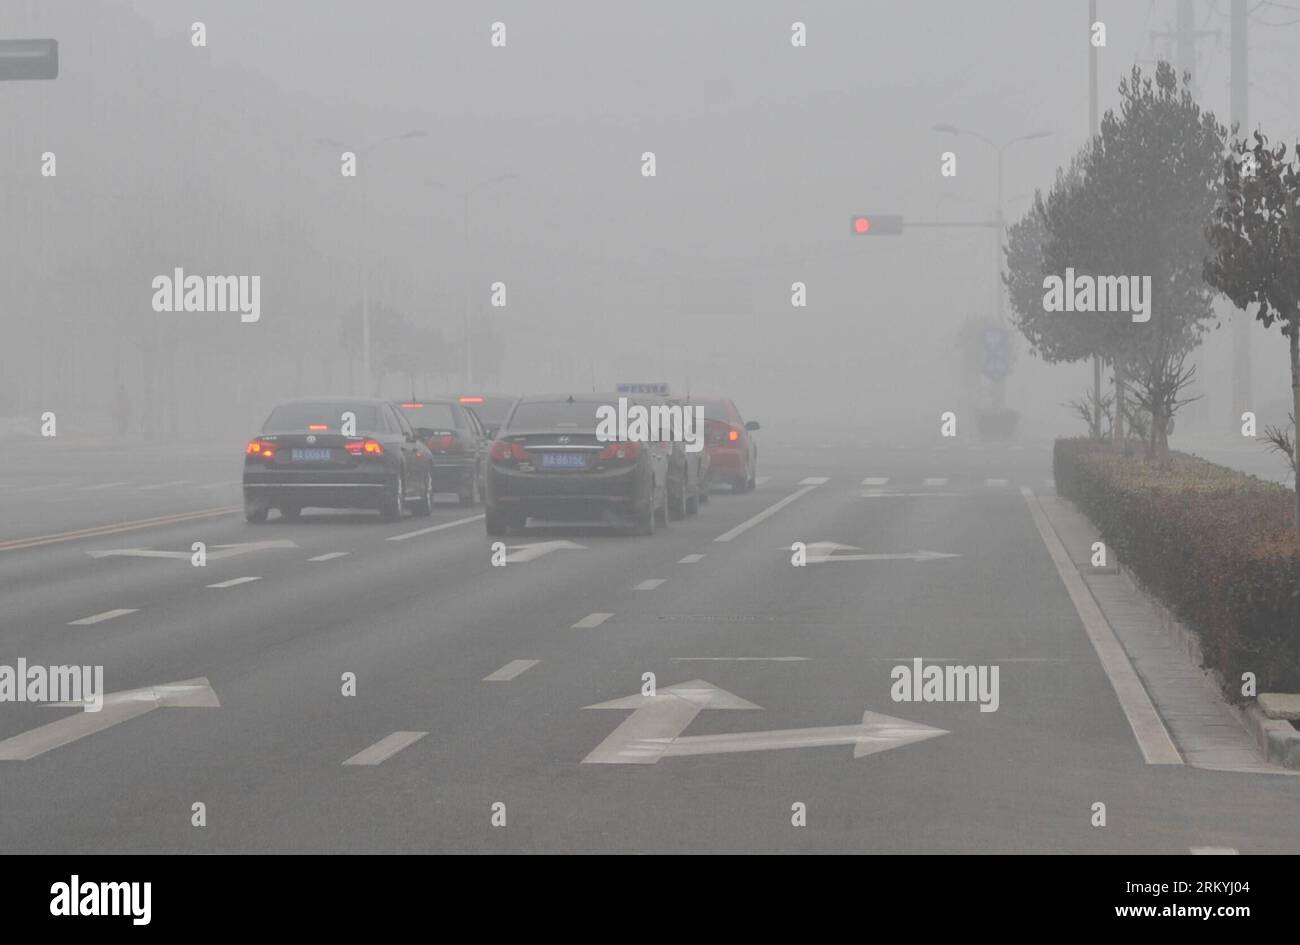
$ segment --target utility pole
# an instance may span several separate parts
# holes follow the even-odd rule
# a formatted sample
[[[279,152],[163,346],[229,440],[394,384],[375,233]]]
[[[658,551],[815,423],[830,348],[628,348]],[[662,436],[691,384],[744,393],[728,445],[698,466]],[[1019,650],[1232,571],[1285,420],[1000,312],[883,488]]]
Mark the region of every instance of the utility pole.
[[[1230,123],[1239,130],[1235,133],[1245,137],[1248,133],[1248,12],[1246,0],[1231,0],[1230,15]],[[1251,408],[1253,400],[1253,375],[1250,342],[1250,320],[1243,311],[1236,311],[1232,321],[1233,361],[1233,377],[1232,395],[1234,407],[1234,417]]]
[[[1099,131],[1098,70],[1098,48],[1092,41],[1091,35],[1093,26],[1097,21],[1097,0],[1089,0],[1089,126],[1089,135],[1090,141],[1096,138]],[[1093,439],[1101,439],[1101,403],[1102,365],[1100,356],[1093,356],[1093,379],[1094,399],[1092,423]]]

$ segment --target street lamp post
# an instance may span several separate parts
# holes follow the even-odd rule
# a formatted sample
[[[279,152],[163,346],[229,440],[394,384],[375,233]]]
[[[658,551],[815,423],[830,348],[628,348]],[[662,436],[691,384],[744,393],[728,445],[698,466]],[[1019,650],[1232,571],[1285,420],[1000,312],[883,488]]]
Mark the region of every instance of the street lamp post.
[[[367,236],[367,191],[364,178],[359,191],[360,208],[359,213],[358,248],[357,252],[361,295],[362,323],[363,395],[370,396],[373,388],[371,359],[369,293],[369,258]],[[380,145],[388,142],[423,138],[429,136],[425,130],[415,129],[401,134],[388,136],[376,140],[355,152],[358,158],[371,152]],[[315,138],[316,143],[323,146],[337,148],[347,148],[344,144],[332,138]]]
[[[931,127],[933,131],[957,136],[964,135],[976,138],[991,147],[996,155],[996,201],[994,217],[995,228],[994,258],[995,264],[994,273],[995,313],[998,325],[1002,325],[1005,320],[1004,289],[1002,277],[1002,248],[1004,240],[1005,222],[1003,203],[1004,199],[1004,154],[1015,143],[1047,137],[1053,133],[1049,130],[1039,129],[1010,139],[1000,144],[980,133],[948,124],[938,124]],[[1003,407],[1005,386],[1003,379],[995,383],[994,393],[998,408]]]

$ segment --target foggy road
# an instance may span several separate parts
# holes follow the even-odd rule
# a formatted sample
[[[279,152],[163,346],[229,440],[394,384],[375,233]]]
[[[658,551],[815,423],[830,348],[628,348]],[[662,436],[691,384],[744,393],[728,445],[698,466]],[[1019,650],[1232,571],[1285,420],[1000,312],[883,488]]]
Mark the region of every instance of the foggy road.
[[[367,513],[308,513],[298,522],[250,526],[233,514],[0,552],[0,662],[102,664],[109,694],[202,679],[220,705],[168,705],[96,730],[76,726],[42,741],[31,733],[57,718],[93,725],[97,714],[30,704],[10,706],[0,719],[0,756],[39,747],[39,755],[3,762],[5,808],[0,847],[8,851],[556,851],[1179,852],[1210,846],[1259,853],[1294,849],[1300,832],[1292,817],[1300,780],[1147,762],[1034,522],[1027,495],[1052,500],[1050,464],[1040,452],[884,450],[869,464],[850,452],[811,466],[775,457],[752,494],[716,492],[702,513],[644,541],[596,529],[533,529],[507,546],[562,545],[494,568],[479,512],[442,503],[431,519],[384,523]],[[891,699],[891,668],[917,659],[1000,666],[1001,706],[983,713],[975,702],[902,702]],[[646,714],[633,733],[655,758],[599,763],[591,756],[642,707],[590,708],[638,695],[646,672],[698,701],[684,728]],[[870,753],[856,757],[854,731],[866,712],[900,721]],[[791,567],[791,544],[835,543],[823,555],[864,558]],[[63,532],[77,524],[38,491],[22,500]],[[263,543],[194,568],[189,549],[201,539],[209,549]],[[1093,830],[1089,806],[1101,799],[1122,829]],[[208,495],[179,487],[174,508],[206,506]],[[1251,803],[1225,812],[1222,792],[1237,791]],[[207,829],[190,828],[193,803],[206,805]],[[791,828],[793,804],[805,804],[807,828]],[[492,826],[496,803],[505,804],[506,830]],[[132,548],[177,552],[169,557],[131,556]],[[342,695],[344,673],[355,673],[355,696]],[[950,557],[881,557],[925,551]]]

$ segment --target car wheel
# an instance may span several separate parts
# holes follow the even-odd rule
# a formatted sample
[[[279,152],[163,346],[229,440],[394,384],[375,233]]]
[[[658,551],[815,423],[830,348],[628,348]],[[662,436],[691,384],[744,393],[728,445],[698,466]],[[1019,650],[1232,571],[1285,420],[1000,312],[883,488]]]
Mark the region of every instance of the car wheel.
[[[486,534],[490,537],[504,537],[509,534],[510,526],[509,518],[504,514],[488,508],[485,512],[485,526]]]
[[[391,521],[401,519],[405,509],[404,492],[404,483],[400,471],[393,485],[384,495],[380,509],[381,518]]]
[[[700,496],[697,494],[687,497],[685,504],[685,510],[688,515],[693,515],[699,513],[699,504],[701,500]]]
[[[650,500],[646,505],[644,509],[637,513],[633,524],[632,533],[638,536],[648,536],[653,534],[657,516],[654,499],[653,489]]]
[[[656,525],[660,527],[666,527],[669,520],[669,500],[667,488],[665,486],[663,502],[655,509],[653,514]]]
[[[301,507],[294,505],[287,505],[278,507],[279,515],[286,520],[293,521],[298,519],[301,514]]]
[[[685,482],[676,490],[669,490],[666,501],[667,516],[673,520],[680,520],[685,518],[688,511],[688,504],[685,495]]]
[[[432,475],[430,471],[425,478],[425,486],[420,497],[412,503],[412,510],[414,515],[420,517],[426,517],[432,514],[434,504],[432,480]]]
[[[245,517],[247,522],[258,524],[265,523],[267,519],[269,511],[269,506],[262,502],[251,500],[245,502]]]
[[[745,491],[753,491],[756,487],[756,467],[751,467],[751,468],[748,480],[746,484]]]
[[[476,472],[471,478],[471,484],[469,493],[458,493],[458,501],[461,506],[472,506],[476,505],[480,502],[481,498],[479,483],[479,478]]]

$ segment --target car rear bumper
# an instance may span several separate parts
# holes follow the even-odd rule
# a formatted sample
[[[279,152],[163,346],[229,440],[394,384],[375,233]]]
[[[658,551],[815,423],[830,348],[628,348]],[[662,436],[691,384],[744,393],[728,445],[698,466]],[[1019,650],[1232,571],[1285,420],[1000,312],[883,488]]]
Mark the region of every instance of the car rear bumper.
[[[336,508],[374,508],[379,506],[386,491],[394,487],[393,477],[385,471],[362,472],[355,471],[308,474],[301,471],[246,473],[243,479],[243,494],[246,502],[260,502],[269,506],[290,505],[301,507]]]
[[[653,500],[648,478],[639,467],[574,474],[519,473],[493,466],[488,475],[487,503],[490,510],[518,517],[532,517],[556,520],[613,520],[633,517],[651,504]]]
[[[740,474],[746,472],[746,456],[741,450],[730,447],[716,447],[709,451],[710,466],[714,475]]]
[[[475,463],[472,457],[466,459],[449,461],[435,457],[432,467],[433,487],[435,492],[454,491],[459,491],[463,488],[468,489],[471,485],[475,470]]]

